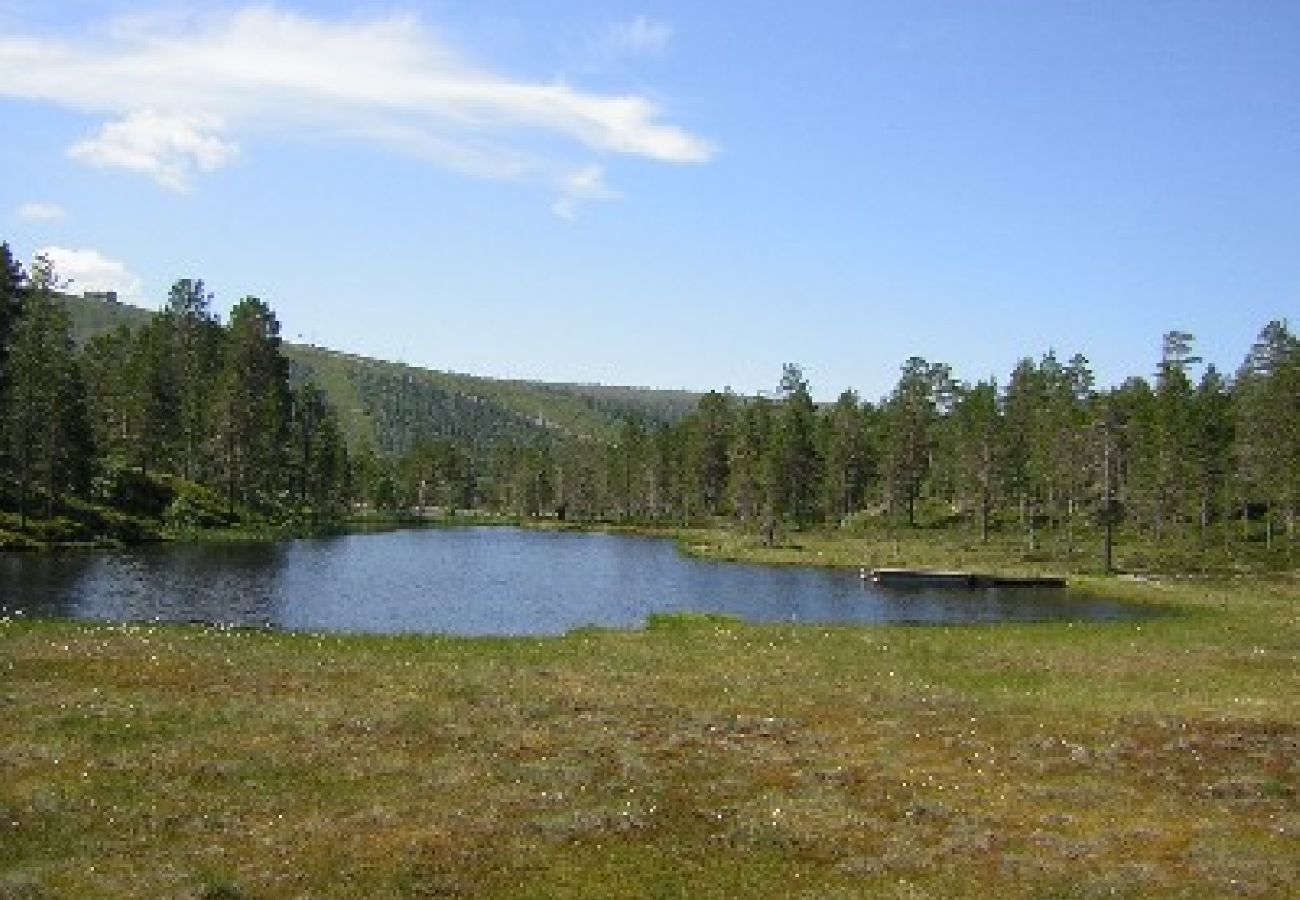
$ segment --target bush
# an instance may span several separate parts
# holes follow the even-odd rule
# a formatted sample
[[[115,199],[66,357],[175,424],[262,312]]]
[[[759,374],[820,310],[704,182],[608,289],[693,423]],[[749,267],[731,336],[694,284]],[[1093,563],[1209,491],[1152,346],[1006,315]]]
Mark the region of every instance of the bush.
[[[196,484],[181,481],[181,487],[162,515],[162,521],[169,528],[177,530],[190,530],[204,528],[216,528],[230,526],[234,520],[225,509],[220,499],[213,491]]]
[[[129,544],[136,544],[157,541],[162,539],[161,531],[156,524],[148,520],[128,515],[112,510],[103,510],[104,526],[101,534],[114,540]]]
[[[0,530],[0,551],[18,551],[35,550],[40,548],[40,544],[26,535],[7,530]]]
[[[161,517],[176,494],[176,490],[166,476],[148,474],[132,468],[114,468],[107,473],[101,487],[102,498],[105,503],[115,509],[134,515],[157,519]]]
[[[57,499],[54,505],[55,514],[78,523],[91,532],[97,534],[103,534],[107,527],[106,515],[108,511],[103,507],[94,505],[74,498],[64,496]]]
[[[87,542],[94,539],[95,531],[84,524],[62,516],[57,516],[51,519],[35,520],[29,519],[26,531],[32,538],[43,543],[68,543]]]
[[[161,534],[156,524],[146,519],[70,497],[59,497],[54,505],[55,518],[44,520],[30,519],[26,531],[42,542],[53,543],[83,542],[104,538],[124,543],[139,543],[161,539]],[[11,513],[0,513],[0,529],[18,532],[18,517]]]
[[[191,497],[184,494],[180,494],[174,498],[164,511],[162,518],[165,525],[169,528],[180,530],[186,530],[204,527],[204,513],[202,507]]]

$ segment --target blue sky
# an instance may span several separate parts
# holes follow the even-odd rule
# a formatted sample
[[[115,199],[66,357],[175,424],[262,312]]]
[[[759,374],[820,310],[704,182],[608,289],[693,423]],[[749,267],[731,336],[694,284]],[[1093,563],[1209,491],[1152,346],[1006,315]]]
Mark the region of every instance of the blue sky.
[[[1085,353],[1103,384],[1153,371],[1165,330],[1192,331],[1205,358],[1235,370],[1262,324],[1300,312],[1300,12],[1295,0],[947,0],[764,2],[294,2],[263,3],[0,0],[0,235],[24,257],[48,248],[77,288],[116,288],[143,305],[156,305],[176,277],[204,277],[223,311],[245,293],[263,297],[278,311],[286,337],[425,366],[495,376],[707,389],[772,390],[786,361],[803,363],[819,398],[853,386],[871,400],[887,392],[910,354],[950,363],[962,378],[1004,377],[1021,355]]]

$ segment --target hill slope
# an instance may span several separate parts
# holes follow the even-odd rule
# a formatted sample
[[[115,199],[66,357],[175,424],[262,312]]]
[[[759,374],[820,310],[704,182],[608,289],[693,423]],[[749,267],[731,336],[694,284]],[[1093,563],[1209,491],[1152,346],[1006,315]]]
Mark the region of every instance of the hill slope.
[[[65,294],[61,299],[71,315],[74,339],[80,347],[96,335],[112,331],[123,325],[133,329],[143,326],[155,314],[149,310],[118,302],[114,303]]]
[[[497,379],[438,371],[359,356],[321,347],[285,343],[285,352],[299,376],[311,378],[324,390],[338,411],[352,446],[368,443],[381,453],[401,453],[419,438],[446,438],[477,444],[509,439],[528,440],[562,437],[605,441],[616,437],[621,421],[632,416],[650,422],[673,422],[695,407],[699,395],[690,392],[598,385],[555,384]],[[154,313],[138,307],[67,295],[64,301],[72,316],[74,336],[79,344],[122,326],[138,329]]]

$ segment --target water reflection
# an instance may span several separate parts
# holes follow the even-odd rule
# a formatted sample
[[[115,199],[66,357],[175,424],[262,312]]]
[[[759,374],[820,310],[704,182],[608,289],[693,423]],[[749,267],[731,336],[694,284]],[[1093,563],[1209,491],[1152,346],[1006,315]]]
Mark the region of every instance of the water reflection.
[[[670,541],[595,534],[539,532],[502,528],[467,528],[396,532],[270,544],[174,545],[115,552],[0,556],[0,606],[31,615],[125,621],[191,621],[315,631],[491,635],[556,634],[587,625],[620,628],[638,627],[650,613],[680,611],[729,613],[750,621],[943,623],[1057,619],[1088,620],[1123,618],[1141,614],[1135,608],[1053,589],[880,588],[849,572],[712,563],[682,557]]]
[[[84,590],[81,584],[88,580],[93,582],[95,571],[102,566],[101,556],[83,553],[69,554],[36,554],[0,553],[0,616],[19,611],[38,616],[57,618],[75,617],[77,613],[75,600]]]
[[[96,619],[112,621],[190,621],[247,626],[277,625],[274,612],[284,551],[276,544],[242,544],[238,545],[169,545],[110,552],[79,552],[2,556],[0,562],[0,607],[34,616]]]

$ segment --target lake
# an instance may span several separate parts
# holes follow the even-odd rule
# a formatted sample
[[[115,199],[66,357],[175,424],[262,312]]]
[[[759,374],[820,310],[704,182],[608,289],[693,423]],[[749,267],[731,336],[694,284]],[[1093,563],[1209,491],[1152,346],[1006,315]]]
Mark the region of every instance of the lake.
[[[0,555],[0,608],[4,614],[113,621],[199,621],[223,625],[304,631],[481,635],[555,635],[584,626],[636,628],[652,613],[688,611],[731,614],[752,622],[856,623],[963,623],[1036,620],[1109,620],[1145,615],[1139,608],[1050,588],[884,588],[862,581],[855,572],[711,562],[686,557],[667,539],[493,527],[468,527],[371,533],[273,543],[159,545],[125,550]]]

